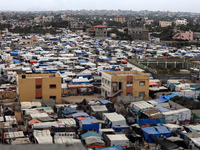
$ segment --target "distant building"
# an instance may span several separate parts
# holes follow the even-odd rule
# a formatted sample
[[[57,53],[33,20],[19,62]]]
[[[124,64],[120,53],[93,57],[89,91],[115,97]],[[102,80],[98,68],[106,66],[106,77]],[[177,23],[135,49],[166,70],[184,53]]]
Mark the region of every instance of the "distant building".
[[[94,34],[95,38],[102,39],[106,39],[107,37],[107,26],[101,25],[96,25],[98,26],[94,26],[94,30],[92,31],[96,34]]]
[[[177,20],[179,19],[175,20],[175,25],[178,26],[183,25],[187,25],[188,24],[187,19]]]
[[[18,75],[17,80],[17,92],[19,95],[19,101],[22,102],[31,101],[37,99],[54,99],[58,102],[56,103],[61,103],[61,77],[56,73],[54,74],[32,74]]]
[[[151,25],[154,21],[155,20],[145,20],[145,24],[147,25]]]
[[[190,40],[188,41],[193,40],[193,32],[191,31],[187,31],[183,33],[178,33],[173,36],[173,39],[188,40]]]
[[[142,18],[138,17],[136,18],[132,18],[128,21],[127,25],[128,25],[127,29],[128,27],[128,35],[130,35],[133,41],[134,40],[149,40],[149,32],[147,28],[146,30],[144,23],[145,25],[145,21]]]
[[[126,17],[124,16],[118,16],[114,18],[114,21],[119,22],[121,22],[123,24],[125,21],[126,23]]]
[[[172,22],[168,21],[159,21],[159,25],[162,27],[165,27],[172,26]]]
[[[107,72],[102,72],[101,89],[101,95],[105,98],[110,98],[111,101],[116,101],[118,95],[119,96],[133,96],[131,95],[138,96],[144,96],[145,100],[149,99],[149,77],[147,74],[137,71],[109,71]]]
[[[37,43],[37,37],[34,35],[30,37],[23,37],[23,38],[19,40],[19,44],[22,45],[27,45],[35,43]]]
[[[84,32],[85,30],[85,23],[81,21],[70,21],[69,27],[71,31],[72,30],[74,32]]]

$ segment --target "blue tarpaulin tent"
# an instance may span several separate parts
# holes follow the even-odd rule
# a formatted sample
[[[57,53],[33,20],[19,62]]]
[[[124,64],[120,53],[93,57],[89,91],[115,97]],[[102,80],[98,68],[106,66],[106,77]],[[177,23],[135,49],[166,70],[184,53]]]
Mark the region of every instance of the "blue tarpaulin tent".
[[[79,59],[78,62],[81,63],[85,63],[87,62],[83,59]]]
[[[89,120],[81,120],[82,131],[83,130],[97,129],[96,130],[98,133],[99,131],[99,123],[93,123],[97,121],[96,119],[91,119]]]
[[[21,61],[17,60],[14,59],[14,61],[13,59],[14,63],[19,64],[17,63],[21,63]]]
[[[154,127],[162,136],[169,137],[171,136],[171,132],[164,126],[156,126]]]
[[[154,100],[155,102],[160,103],[164,103],[168,101],[169,100],[163,99],[161,97],[159,98]]]
[[[195,90],[200,90],[200,85],[192,85],[193,88],[195,88]]]
[[[152,142],[152,138],[151,140],[150,135],[155,137],[159,137],[160,135],[161,134],[157,131],[156,130],[154,127],[146,127],[144,128],[140,128],[143,130],[144,136],[146,141],[150,143]]]
[[[160,123],[160,120],[158,119],[138,119],[137,122],[137,124],[141,125],[152,124],[157,123],[155,124]]]
[[[66,109],[62,111],[62,114],[65,115],[76,113],[76,111],[74,109],[70,108],[64,108]]]
[[[72,115],[74,118],[79,117],[88,117],[90,116],[86,113],[75,113]]]
[[[116,146],[109,147],[101,148],[97,148],[94,150],[123,150],[123,148],[118,145]]]
[[[99,133],[91,131],[89,131],[81,135],[81,140],[85,140],[85,138],[92,136],[101,137],[103,139],[101,135]]]
[[[103,105],[107,104],[108,103],[112,103],[110,101],[106,100],[100,100],[99,102]]]
[[[18,56],[18,52],[12,52],[12,56]]]

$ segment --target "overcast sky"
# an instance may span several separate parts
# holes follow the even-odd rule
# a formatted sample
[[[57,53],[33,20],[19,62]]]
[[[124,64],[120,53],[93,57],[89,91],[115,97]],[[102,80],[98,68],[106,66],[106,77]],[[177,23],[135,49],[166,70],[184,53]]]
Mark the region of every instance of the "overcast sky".
[[[65,10],[70,9],[74,10],[85,9],[118,9],[127,10],[125,9],[132,10],[155,10],[153,11],[161,10],[168,11],[166,10],[173,11],[181,11],[196,12],[200,12],[200,0],[0,0],[0,10],[21,10],[25,11],[30,10]]]

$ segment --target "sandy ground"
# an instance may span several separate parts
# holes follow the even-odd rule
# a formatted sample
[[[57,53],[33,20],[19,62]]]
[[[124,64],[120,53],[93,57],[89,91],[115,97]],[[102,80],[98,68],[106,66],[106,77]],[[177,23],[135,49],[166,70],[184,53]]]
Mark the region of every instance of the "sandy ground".
[[[96,100],[101,100],[104,98],[99,95],[101,94],[93,94],[95,95],[91,95],[79,96],[72,96],[62,97],[63,104],[65,101],[72,103],[81,102],[82,102],[84,98],[85,99],[87,100],[85,101]]]

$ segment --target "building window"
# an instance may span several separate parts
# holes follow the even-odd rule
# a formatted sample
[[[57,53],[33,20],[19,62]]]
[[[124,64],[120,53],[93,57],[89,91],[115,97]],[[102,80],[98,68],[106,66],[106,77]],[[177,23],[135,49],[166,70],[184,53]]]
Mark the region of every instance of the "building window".
[[[36,97],[36,99],[42,99],[42,97]]]
[[[112,82],[112,86],[115,87],[117,86],[117,82]]]
[[[56,88],[56,84],[51,84],[50,87],[52,89]]]
[[[50,99],[54,99],[55,101],[56,97],[57,96],[50,96]]]
[[[129,87],[134,85],[133,84],[132,82],[127,82],[127,86]]]
[[[127,96],[132,96],[134,94],[130,93],[127,93]]]
[[[110,81],[108,81],[108,85],[110,85]]]
[[[145,92],[139,92],[139,96],[143,96],[144,97],[145,96]]]
[[[145,86],[145,81],[140,81],[139,84],[141,86]]]
[[[42,87],[42,85],[36,85],[36,89],[41,89]]]

